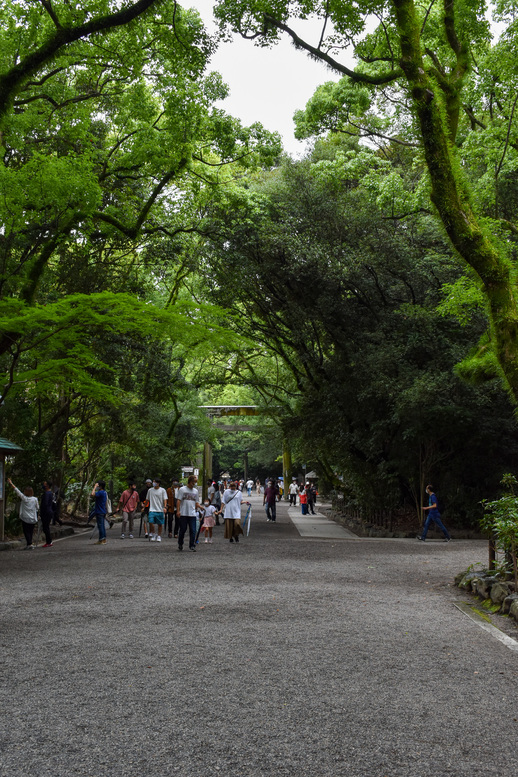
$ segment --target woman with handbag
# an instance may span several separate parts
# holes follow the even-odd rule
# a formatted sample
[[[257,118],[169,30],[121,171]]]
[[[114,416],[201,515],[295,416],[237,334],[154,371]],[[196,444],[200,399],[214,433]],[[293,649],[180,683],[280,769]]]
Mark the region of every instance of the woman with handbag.
[[[229,488],[223,493],[222,500],[222,510],[224,514],[225,524],[224,538],[229,539],[230,543],[239,542],[239,536],[243,531],[240,523],[241,515],[242,492],[237,489],[237,483],[233,481],[229,483]],[[244,504],[250,505],[250,502],[246,501]]]

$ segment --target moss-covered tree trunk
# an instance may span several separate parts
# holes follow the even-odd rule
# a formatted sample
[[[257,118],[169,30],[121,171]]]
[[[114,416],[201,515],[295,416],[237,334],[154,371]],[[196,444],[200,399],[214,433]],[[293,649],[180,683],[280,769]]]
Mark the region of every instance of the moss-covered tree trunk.
[[[462,86],[460,75],[457,84],[450,84],[450,90],[458,92],[445,101],[443,92],[436,80],[427,72],[423,61],[420,38],[420,23],[412,0],[392,0],[396,11],[401,43],[401,66],[407,79],[420,129],[426,161],[432,184],[431,197],[450,240],[460,256],[472,267],[481,279],[487,299],[493,343],[497,358],[514,400],[518,404],[518,313],[515,272],[506,256],[502,256],[490,235],[486,234],[471,206],[462,171],[455,157],[451,134]],[[445,0],[445,27],[448,39],[459,64],[459,74],[467,67],[468,50],[455,37],[452,1]]]

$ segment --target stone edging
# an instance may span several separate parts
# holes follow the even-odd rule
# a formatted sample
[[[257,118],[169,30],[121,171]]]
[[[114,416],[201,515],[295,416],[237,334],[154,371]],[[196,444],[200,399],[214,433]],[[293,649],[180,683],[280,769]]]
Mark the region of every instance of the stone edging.
[[[518,621],[518,594],[515,590],[514,582],[503,580],[496,575],[491,575],[486,571],[470,571],[461,573],[455,577],[455,585],[462,590],[467,591],[476,595],[484,601],[490,600],[492,604],[491,611],[501,614],[510,616]]]

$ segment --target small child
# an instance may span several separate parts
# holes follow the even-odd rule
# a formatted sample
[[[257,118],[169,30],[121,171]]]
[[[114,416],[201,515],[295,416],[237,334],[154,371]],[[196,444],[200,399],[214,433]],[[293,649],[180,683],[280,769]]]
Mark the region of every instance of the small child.
[[[209,500],[205,498],[204,503],[204,519],[202,528],[203,528],[205,536],[205,543],[209,543],[212,544],[212,536],[213,528],[215,525],[215,518],[214,516],[217,511],[215,506],[210,504]]]
[[[299,496],[301,508],[301,512],[303,516],[308,514],[308,503],[307,490],[308,489],[304,488],[300,491],[300,496]]]

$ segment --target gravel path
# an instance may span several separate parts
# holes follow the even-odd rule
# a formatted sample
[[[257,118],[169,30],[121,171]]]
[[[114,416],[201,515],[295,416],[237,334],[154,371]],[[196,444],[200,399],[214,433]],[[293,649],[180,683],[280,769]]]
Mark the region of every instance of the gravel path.
[[[431,543],[302,539],[289,520],[285,505],[280,506],[277,524],[266,523],[256,497],[255,517],[250,536],[234,546],[224,541],[219,527],[213,545],[200,544],[197,553],[177,553],[175,541],[166,539],[159,545],[136,539],[121,541],[112,529],[107,546],[97,547],[84,535],[58,542],[52,549],[1,554],[1,668],[0,776],[69,777],[76,775],[214,777],[371,777],[516,776],[518,768],[518,657],[462,615],[451,603],[460,596],[452,584],[453,575],[473,562],[486,560],[485,542]]]

